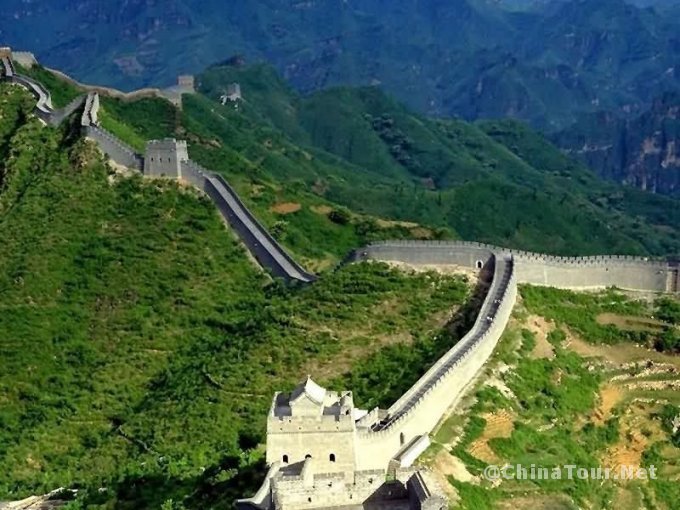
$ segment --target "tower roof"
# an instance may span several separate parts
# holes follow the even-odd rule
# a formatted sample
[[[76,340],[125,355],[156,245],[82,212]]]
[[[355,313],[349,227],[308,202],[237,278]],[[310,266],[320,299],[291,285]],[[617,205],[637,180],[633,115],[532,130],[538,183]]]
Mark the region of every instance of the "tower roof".
[[[313,381],[309,375],[308,375],[305,381],[293,390],[290,396],[290,402],[294,403],[305,397],[319,405],[323,405],[325,401],[327,390]]]

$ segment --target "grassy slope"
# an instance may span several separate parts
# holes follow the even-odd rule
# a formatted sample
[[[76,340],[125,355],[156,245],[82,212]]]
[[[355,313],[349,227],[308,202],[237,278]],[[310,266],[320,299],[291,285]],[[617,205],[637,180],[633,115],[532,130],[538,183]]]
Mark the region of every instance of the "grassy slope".
[[[15,64],[18,72],[33,78],[39,82],[50,91],[53,108],[58,109],[64,107],[77,97],[84,93],[76,87],[66,82],[47,70],[41,66],[33,66],[28,68]]]
[[[141,140],[171,136],[188,139],[192,157],[209,169],[226,175],[245,201],[254,208],[259,219],[269,226],[273,234],[312,269],[322,269],[334,264],[353,248],[376,239],[411,237],[440,237],[450,235],[441,228],[423,232],[397,225],[379,225],[374,218],[367,216],[358,208],[346,224],[331,221],[326,211],[339,209],[338,204],[314,192],[314,187],[320,190],[330,187],[347,190],[383,188],[390,186],[385,180],[362,169],[348,164],[329,154],[299,147],[267,123],[210,101],[201,96],[186,96],[181,117],[166,101],[146,99],[132,104],[103,98],[103,126],[141,150]],[[279,203],[300,203],[301,210],[292,214],[278,214],[271,209]],[[356,196],[350,206],[360,201]],[[338,172],[339,167],[347,172]]]
[[[201,78],[201,90],[210,97],[217,97],[226,83],[242,82],[245,101],[241,107],[241,117],[267,123],[284,131],[296,143],[330,152],[364,171],[370,181],[362,180],[352,168],[336,165],[335,176],[348,178],[351,171],[353,187],[331,180],[324,190],[324,196],[351,208],[373,214],[449,228],[466,238],[561,254],[588,254],[600,252],[638,253],[667,253],[679,250],[676,233],[680,227],[680,206],[677,202],[605,183],[583,167],[567,158],[539,135],[517,122],[488,122],[474,125],[454,120],[431,120],[413,114],[374,88],[328,90],[305,98],[297,97],[265,65],[249,67],[212,67]],[[303,177],[303,168],[296,172],[309,183],[319,178],[319,172]],[[261,170],[282,179],[274,170],[263,165]]]
[[[621,483],[595,480],[561,480],[505,481],[496,487],[484,481],[479,485],[450,480],[462,496],[455,508],[465,509],[518,507],[525,508],[567,508],[583,507],[606,508],[674,508],[678,495],[677,468],[680,455],[680,433],[672,434],[672,428],[661,422],[658,412],[669,402],[674,405],[667,415],[673,416],[680,411],[678,393],[671,390],[644,391],[634,385],[646,380],[643,369],[650,366],[664,367],[654,378],[672,383],[677,380],[677,357],[629,347],[631,342],[655,344],[675,328],[676,352],[680,341],[676,326],[680,323],[680,301],[664,300],[665,306],[674,312],[663,329],[633,331],[598,323],[597,317],[604,313],[646,320],[659,314],[661,302],[655,304],[634,300],[614,290],[586,294],[525,286],[520,290],[523,299],[486,370],[495,372],[481,380],[500,379],[511,393],[500,393],[497,386],[481,383],[471,408],[448,419],[436,436],[435,453],[460,433],[458,426],[465,421],[462,438],[450,452],[464,461],[471,473],[479,474],[488,463],[546,467],[573,465],[584,467],[608,466],[614,445],[633,447],[635,432],[646,437],[641,465],[655,464],[660,475],[657,481]],[[471,447],[484,433],[486,426],[502,411],[511,415],[513,423],[507,434],[485,436],[489,451]],[[547,339],[554,355],[548,357],[536,356],[535,348],[538,341],[535,333],[522,327],[535,327],[537,316],[548,319]],[[602,387],[616,387],[619,400],[603,416],[597,409],[606,405],[597,397]],[[593,352],[588,360],[570,347],[574,337],[587,339]],[[634,499],[620,500],[622,494],[647,494],[645,499],[655,504],[635,503]],[[646,398],[645,403],[635,403],[634,398]],[[496,461],[488,461],[489,452],[496,456]],[[568,342],[564,331],[570,332]]]
[[[4,369],[0,375],[0,466],[0,499],[14,499],[64,486],[79,486],[87,503],[104,508],[158,508],[165,499],[184,500],[188,508],[231,508],[232,498],[253,492],[259,482],[261,451],[255,447],[263,439],[265,414],[274,390],[290,388],[309,371],[323,373],[322,382],[344,383],[356,369],[381,379],[381,369],[397,375],[380,389],[389,394],[400,394],[456,339],[439,333],[443,316],[466,299],[469,286],[460,278],[424,274],[410,277],[379,264],[352,266],[325,276],[317,285],[299,290],[268,282],[248,261],[241,247],[226,230],[210,202],[171,183],[110,176],[93,147],[82,142],[67,148],[60,132],[43,127],[35,120],[24,121],[32,102],[21,89],[0,85],[0,147],[7,147],[10,156],[1,163],[5,177],[0,200],[0,348]],[[358,402],[369,403],[385,398],[366,389],[357,391]],[[398,344],[412,341],[413,352],[398,372],[393,370],[409,351]]]

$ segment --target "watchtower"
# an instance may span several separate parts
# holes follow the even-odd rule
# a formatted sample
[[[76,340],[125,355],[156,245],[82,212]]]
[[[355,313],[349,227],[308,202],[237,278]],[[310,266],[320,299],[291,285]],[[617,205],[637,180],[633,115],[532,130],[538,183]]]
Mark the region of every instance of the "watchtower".
[[[177,82],[178,87],[184,91],[184,93],[191,92],[195,92],[195,79],[193,75],[179,75]]]
[[[347,476],[353,476],[356,464],[355,439],[356,441],[355,410],[351,391],[335,392],[328,391],[317,384],[308,377],[306,381],[293,390],[290,394],[276,393],[273,400],[267,423],[267,463],[280,462],[283,466],[302,463],[307,459],[313,459],[315,471],[321,473],[341,473]]]
[[[169,138],[162,140],[152,140],[147,143],[144,162],[144,176],[163,177],[178,179],[182,178],[182,163],[189,160],[187,145],[187,141],[179,141],[173,138]]]

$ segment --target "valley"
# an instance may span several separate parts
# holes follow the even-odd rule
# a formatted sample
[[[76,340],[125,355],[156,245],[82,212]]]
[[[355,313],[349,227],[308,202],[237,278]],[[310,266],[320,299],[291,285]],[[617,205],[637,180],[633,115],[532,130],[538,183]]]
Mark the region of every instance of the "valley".
[[[220,1],[174,0],[161,4],[135,0],[121,4],[103,4],[89,0],[6,0],[0,15],[0,38],[8,45],[34,51],[45,65],[65,71],[82,81],[130,90],[147,86],[168,87],[179,74],[195,74],[218,62],[270,63],[300,94],[307,95],[338,86],[375,86],[421,114],[441,118],[460,118],[468,121],[507,118],[519,119],[542,131],[562,149],[577,155],[595,172],[618,183],[678,197],[678,157],[677,126],[656,107],[678,92],[678,16],[680,5],[676,0],[543,0],[539,1],[429,0],[415,4],[407,0],[394,0],[386,11],[382,0],[341,0],[301,2],[286,8],[271,0],[226,5]],[[677,99],[671,99],[669,107],[677,107]]]

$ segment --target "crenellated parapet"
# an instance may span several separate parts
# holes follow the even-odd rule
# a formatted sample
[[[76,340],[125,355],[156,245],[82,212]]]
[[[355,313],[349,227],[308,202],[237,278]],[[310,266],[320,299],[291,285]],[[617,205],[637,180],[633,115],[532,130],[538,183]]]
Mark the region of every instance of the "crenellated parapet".
[[[576,257],[567,257],[503,248],[481,243],[461,241],[389,241],[375,243],[355,251],[350,259],[355,261],[369,259],[404,262],[414,265],[439,265],[451,264],[479,268],[489,253],[505,254],[513,257],[516,267],[517,282],[571,289],[594,289],[614,286],[630,290],[677,293],[680,288],[678,277],[678,262],[670,259],[621,255],[607,255]]]

